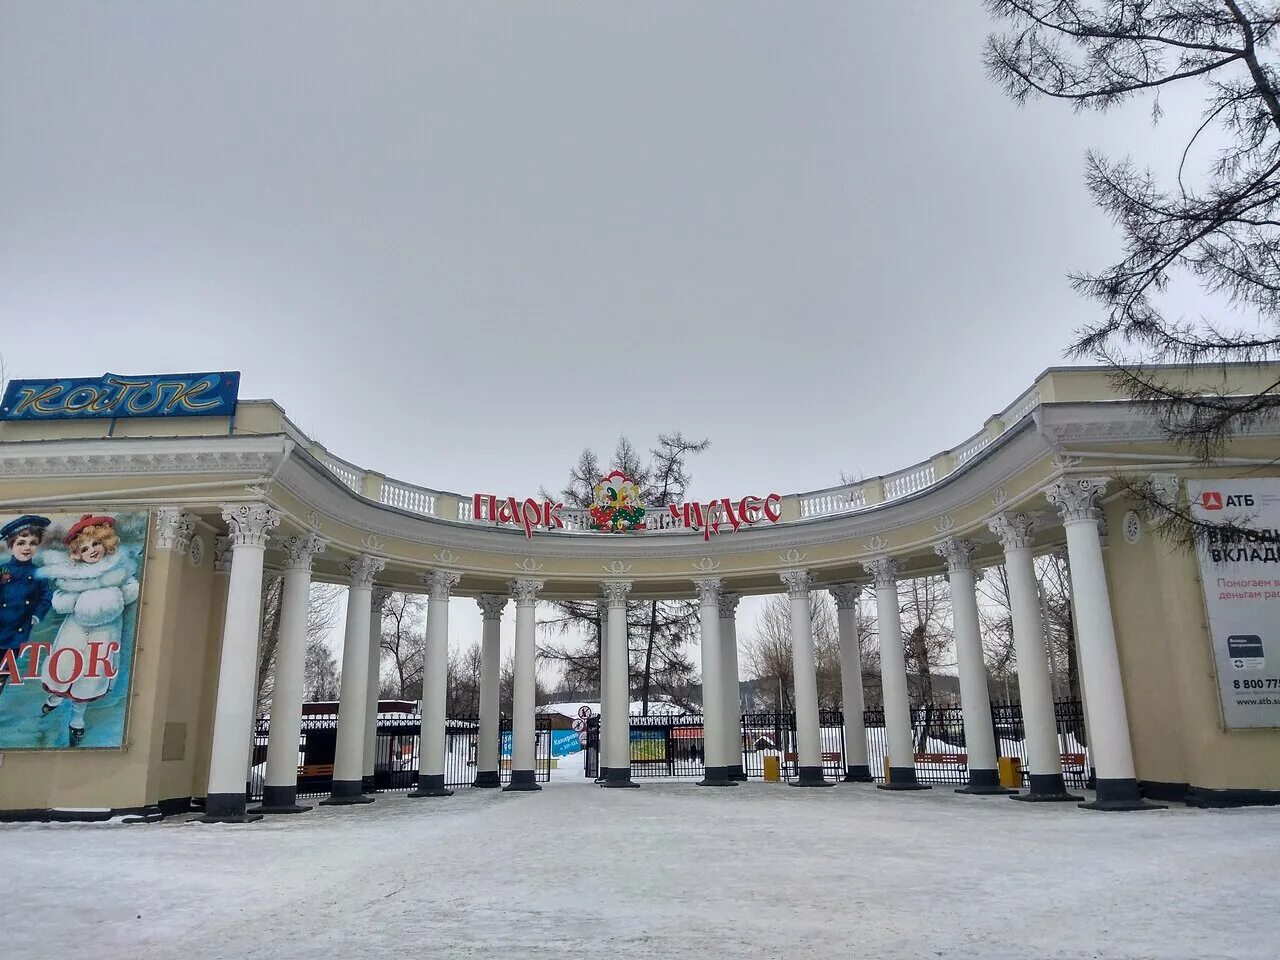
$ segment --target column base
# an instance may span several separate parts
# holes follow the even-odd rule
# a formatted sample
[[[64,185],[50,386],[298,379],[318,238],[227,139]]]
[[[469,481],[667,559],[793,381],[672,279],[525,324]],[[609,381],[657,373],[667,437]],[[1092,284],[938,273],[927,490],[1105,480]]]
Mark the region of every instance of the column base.
[[[600,786],[604,788],[638,788],[639,785],[632,781],[629,767],[625,768],[605,768]]]
[[[277,786],[265,785],[263,791],[262,803],[251,812],[261,814],[294,814],[308,811],[313,808],[308,805],[301,805],[296,802],[296,786]]]
[[[863,765],[847,766],[845,774],[842,778],[842,782],[846,782],[869,783],[874,781],[868,765]]]
[[[737,786],[737,782],[729,777],[730,766],[712,767],[704,767],[704,778],[697,782],[697,786],[713,786],[717,787],[730,786]]]
[[[1067,793],[1063,775],[1059,774],[1030,774],[1028,778],[1029,784],[1029,791],[1025,794],[1013,796],[1009,799],[1025,802],[1065,802],[1082,800],[1083,796]]]
[[[737,782],[747,782],[748,778],[746,773],[742,764],[737,764],[728,766],[728,775],[731,780]]]
[[[1013,795],[1018,792],[1014,789],[1005,787],[1000,784],[998,770],[990,769],[970,769],[969,774],[969,782],[963,788],[958,788],[955,792],[959,794],[982,796]]]
[[[320,801],[320,805],[327,806],[332,806],[367,804],[374,802],[374,797],[365,796],[361,791],[362,781],[333,781],[331,789],[331,795],[327,798]]]
[[[835,783],[825,780],[822,766],[799,766],[798,771],[798,779],[790,785],[797,787],[833,787]]]
[[[428,775],[419,774],[418,785],[414,790],[406,795],[411,798],[449,797],[453,795],[453,791],[446,788],[444,782],[444,774]]]
[[[1079,803],[1080,808],[1103,811],[1134,811],[1166,809],[1166,805],[1152,802],[1142,798],[1136,779],[1110,779],[1100,778],[1097,782],[1096,800]]]
[[[888,782],[876,785],[878,789],[893,791],[915,791],[932,789],[932,787],[918,782],[915,768],[913,767],[899,768],[890,767]]]
[[[361,785],[363,794],[372,794],[378,792],[376,784],[376,777],[372,775],[362,777]]]
[[[261,814],[246,811],[245,795],[241,793],[211,793],[206,796],[205,805],[205,814],[197,820],[202,823],[244,823],[255,822],[262,819]]]
[[[504,792],[526,792],[541,791],[541,787],[536,781],[536,775],[534,770],[513,770],[510,783],[502,788]]]
[[[501,788],[500,776],[497,770],[490,770],[488,771],[478,771],[474,780],[472,786],[478,788]]]

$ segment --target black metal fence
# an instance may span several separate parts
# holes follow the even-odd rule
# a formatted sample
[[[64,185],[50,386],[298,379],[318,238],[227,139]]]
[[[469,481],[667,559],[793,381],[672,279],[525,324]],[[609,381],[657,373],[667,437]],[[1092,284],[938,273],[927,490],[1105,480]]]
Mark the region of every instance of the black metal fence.
[[[411,791],[418,785],[420,717],[409,714],[382,714],[378,720],[375,745],[375,784],[378,791]],[[298,796],[326,796],[331,791],[337,731],[337,713],[304,715],[301,724],[298,765]],[[455,718],[446,721],[445,784],[449,787],[470,786],[475,778],[477,758],[478,718]],[[262,794],[270,719],[260,717],[256,722],[254,751],[249,788],[249,800],[259,800]],[[552,763],[552,731],[550,717],[537,716],[536,721],[535,777],[537,781],[549,782]],[[503,784],[510,781],[510,742],[512,726],[511,718],[501,718],[499,738],[499,775]]]
[[[703,773],[703,720],[702,716],[631,716],[632,777],[701,777]],[[962,709],[927,705],[911,710],[917,776],[924,782],[964,784],[968,779],[968,767]],[[798,775],[795,713],[744,713],[741,728],[743,769],[749,778],[763,778],[765,756],[779,757],[782,778],[793,781]],[[1055,709],[1066,784],[1080,789],[1088,785],[1089,765],[1082,706],[1078,700],[1056,702]],[[1025,780],[1027,776],[1025,738],[1020,703],[1004,703],[991,706],[997,756],[1019,758]],[[819,711],[823,772],[829,779],[839,779],[845,771],[845,744],[842,711]],[[878,782],[884,782],[887,745],[883,710],[867,710],[864,715],[871,772]],[[587,777],[598,777],[599,718],[593,718],[588,724],[584,770]]]

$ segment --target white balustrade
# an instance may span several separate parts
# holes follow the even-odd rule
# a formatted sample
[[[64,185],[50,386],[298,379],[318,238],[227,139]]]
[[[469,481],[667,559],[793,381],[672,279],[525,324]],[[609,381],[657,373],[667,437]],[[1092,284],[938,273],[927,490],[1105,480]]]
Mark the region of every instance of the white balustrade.
[[[436,508],[436,495],[434,491],[397,481],[383,479],[381,491],[381,502],[388,505],[413,512],[434,517]]]
[[[969,461],[989,445],[993,439],[991,434],[984,430],[957,448],[952,452],[953,462],[956,468]]]
[[[936,478],[934,466],[930,463],[916,466],[887,476],[884,481],[885,501],[897,499],[919,491],[935,482]]]
[[[342,482],[356,492],[360,492],[362,473],[357,467],[326,453],[322,459],[323,464]]]

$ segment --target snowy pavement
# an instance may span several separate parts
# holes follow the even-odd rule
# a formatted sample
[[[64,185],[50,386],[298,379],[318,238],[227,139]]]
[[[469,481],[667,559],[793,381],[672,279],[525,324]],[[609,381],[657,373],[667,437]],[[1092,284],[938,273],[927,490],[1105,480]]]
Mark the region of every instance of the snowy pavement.
[[[156,825],[0,825],[0,956],[30,960],[176,958],[390,958],[394,957],[659,958],[1273,958],[1280,953],[1280,809],[1102,814],[1066,806],[958,796],[949,789],[894,795],[861,784],[814,791],[760,782],[718,791],[683,782],[649,782],[639,790],[602,790],[587,783],[558,781],[536,795],[464,790],[449,800],[416,800],[385,794],[372,806],[328,808],[245,826],[203,826],[180,818]]]

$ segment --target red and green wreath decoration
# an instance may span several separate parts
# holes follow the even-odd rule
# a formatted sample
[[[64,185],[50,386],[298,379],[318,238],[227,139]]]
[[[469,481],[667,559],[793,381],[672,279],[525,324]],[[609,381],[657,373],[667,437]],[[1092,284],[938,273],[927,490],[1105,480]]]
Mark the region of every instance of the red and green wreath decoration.
[[[639,486],[622,471],[615,470],[598,482],[593,488],[594,502],[588,509],[595,528],[605,532],[619,533],[644,528],[645,509],[641,502]]]

